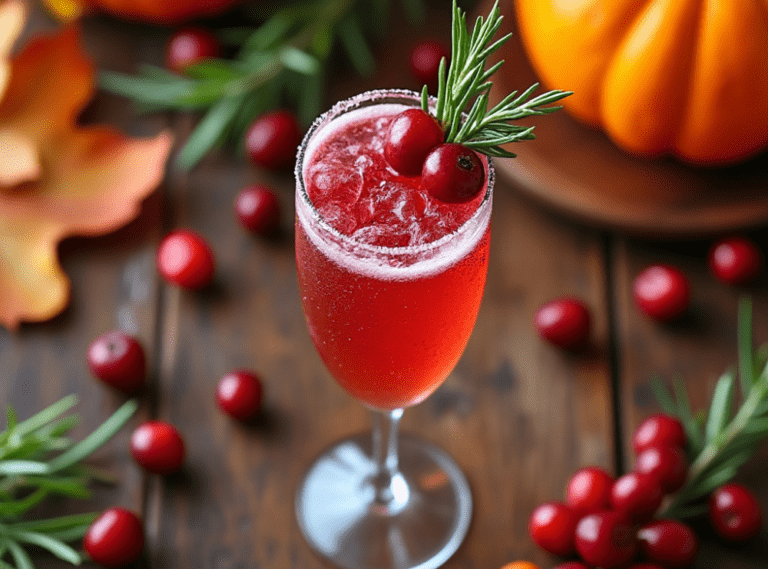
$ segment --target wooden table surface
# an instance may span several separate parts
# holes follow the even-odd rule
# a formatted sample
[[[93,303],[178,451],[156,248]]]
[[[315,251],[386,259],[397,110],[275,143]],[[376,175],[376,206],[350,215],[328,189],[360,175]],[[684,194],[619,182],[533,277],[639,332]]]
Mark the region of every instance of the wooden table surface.
[[[71,303],[62,315],[45,324],[25,325],[16,333],[0,331],[0,406],[12,403],[22,418],[70,393],[81,396],[82,436],[103,421],[124,400],[90,377],[85,360],[86,346],[99,334],[117,327],[139,336],[149,356],[151,387],[141,397],[141,409],[126,428],[92,459],[115,472],[119,481],[113,486],[97,487],[92,500],[54,503],[56,513],[98,510],[114,505],[135,509],[144,518],[147,536],[146,556],[140,565],[152,568],[316,568],[329,567],[304,544],[293,511],[294,495],[301,476],[324,447],[351,433],[370,429],[368,413],[337,386],[323,366],[309,338],[298,297],[293,247],[293,188],[291,174],[272,174],[254,168],[228,151],[214,152],[188,175],[171,170],[156,194],[145,202],[140,218],[112,236],[69,240],[61,247],[64,268],[74,282]],[[446,568],[493,569],[515,559],[529,559],[549,569],[556,561],[536,548],[526,534],[532,508],[546,500],[561,499],[569,476],[580,466],[599,465],[617,474],[633,466],[629,443],[632,431],[648,415],[658,410],[648,382],[654,376],[685,380],[694,408],[708,402],[716,378],[735,361],[737,301],[743,294],[752,294],[755,312],[755,340],[768,341],[768,291],[765,273],[748,289],[729,287],[711,278],[705,265],[710,241],[652,242],[589,227],[549,211],[524,197],[513,184],[500,179],[495,192],[490,268],[482,307],[468,347],[452,375],[427,401],[405,412],[403,428],[445,448],[466,472],[476,502],[469,534]],[[218,261],[215,285],[200,293],[181,292],[160,280],[154,268],[154,252],[161,236],[173,228],[190,227],[209,239]],[[89,18],[84,24],[87,48],[101,68],[129,71],[140,61],[160,62],[169,31],[123,23],[109,18]],[[680,322],[661,326],[638,313],[631,294],[632,279],[649,263],[668,263],[680,267],[692,281],[691,311]],[[174,423],[186,437],[188,457],[182,474],[165,479],[146,475],[132,461],[126,448],[131,430],[142,421],[155,417]],[[590,348],[570,355],[539,340],[530,322],[540,304],[560,295],[577,295],[591,307],[594,325]],[[417,38],[448,28],[444,5],[433,9],[442,28],[397,26],[397,35],[379,48],[381,68],[375,77],[363,81],[341,66],[328,102],[373,87],[414,86],[407,72],[406,53]],[[242,367],[254,369],[266,385],[262,416],[248,426],[230,420],[218,410],[213,396],[218,379],[227,371]],[[194,124],[194,117],[180,114],[137,116],[127,101],[103,93],[98,94],[85,114],[84,121],[113,123],[136,137],[170,127],[182,142]],[[278,192],[283,211],[281,235],[271,240],[249,235],[235,222],[233,198],[244,185],[256,182],[272,183]],[[767,534],[748,546],[730,547],[718,541],[706,527],[696,568],[765,568],[768,548]],[[744,468],[738,479],[756,492],[768,512],[768,452],[763,452]],[[41,553],[35,557],[40,568],[65,567]],[[767,231],[759,229],[750,233],[766,251]],[[37,12],[31,30],[51,25]]]

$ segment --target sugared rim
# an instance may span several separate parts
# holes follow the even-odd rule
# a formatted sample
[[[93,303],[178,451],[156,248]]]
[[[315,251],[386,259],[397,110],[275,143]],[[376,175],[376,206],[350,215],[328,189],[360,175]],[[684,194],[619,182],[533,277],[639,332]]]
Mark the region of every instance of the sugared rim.
[[[411,102],[420,102],[422,96],[417,92],[405,89],[380,89],[367,91],[338,102],[327,111],[316,118],[306,133],[298,149],[294,172],[297,185],[297,196],[312,214],[313,221],[340,241],[375,254],[392,255],[403,255],[418,254],[438,249],[448,242],[465,233],[474,229],[478,219],[484,215],[491,199],[495,178],[495,170],[491,157],[487,156],[488,176],[485,194],[470,218],[455,230],[434,241],[417,245],[411,245],[399,247],[380,246],[358,241],[351,236],[342,233],[326,222],[319,213],[310,199],[305,184],[303,174],[306,151],[313,136],[323,125],[329,117],[333,118],[361,107],[363,103],[375,102],[379,99],[399,99]],[[436,99],[430,96],[430,105],[435,105]]]

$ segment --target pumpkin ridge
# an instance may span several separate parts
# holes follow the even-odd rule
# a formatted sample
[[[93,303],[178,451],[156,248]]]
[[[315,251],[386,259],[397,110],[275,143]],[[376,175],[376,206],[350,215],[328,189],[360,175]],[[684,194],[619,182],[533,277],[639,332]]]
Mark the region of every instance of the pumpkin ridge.
[[[675,134],[670,141],[670,147],[669,152],[677,155],[678,143],[686,126],[690,120],[695,120],[694,112],[691,103],[694,96],[694,91],[696,84],[694,80],[697,67],[700,63],[698,57],[701,47],[703,28],[707,14],[707,3],[711,0],[699,0],[699,10],[695,34],[691,44],[693,52],[687,74],[685,94],[681,107],[682,111],[679,116],[674,131]]]
[[[768,12],[766,3],[759,0],[708,0],[699,48],[698,65],[696,69],[695,83],[687,109],[688,120],[679,131],[676,141],[676,155],[683,160],[699,164],[724,165],[753,155],[768,143],[768,131],[764,126],[768,120],[768,70],[760,53],[768,44]],[[743,52],[731,42],[734,36],[746,45],[755,46],[751,51]]]
[[[623,33],[613,47],[612,52],[612,56],[608,59],[601,75],[600,86],[600,93],[604,92],[605,81],[609,74],[609,70],[613,67],[615,63],[621,56],[621,46],[624,45],[630,35],[635,28],[638,22],[651,4],[657,0],[643,0],[637,7],[635,13],[631,15],[627,22]],[[598,101],[598,113],[602,118],[604,115],[604,106],[603,97],[601,96]],[[600,122],[604,127],[604,118]]]
[[[541,80],[550,88],[573,90],[575,94],[562,101],[565,107],[581,120],[596,127],[602,127],[603,121],[599,111],[599,100],[603,80],[608,64],[626,32],[626,26],[651,0],[517,0],[514,4],[519,32],[531,63]]]
[[[612,54],[603,71],[601,81],[600,92],[603,93],[606,79],[609,75],[609,71],[622,56],[621,46],[625,44],[640,20],[650,6],[655,0],[644,0],[637,8],[635,12],[627,22],[623,33],[613,47]],[[601,96],[598,102],[598,111],[600,116],[604,117],[604,106],[603,97]],[[601,121],[603,127],[605,123],[604,118]]]
[[[606,70],[601,96],[601,112],[607,134],[618,144],[632,153],[647,156],[658,156],[673,152],[677,129],[682,125],[686,114],[686,104],[689,99],[695,61],[697,43],[701,28],[702,0],[652,0],[640,14],[612,56],[613,66]]]

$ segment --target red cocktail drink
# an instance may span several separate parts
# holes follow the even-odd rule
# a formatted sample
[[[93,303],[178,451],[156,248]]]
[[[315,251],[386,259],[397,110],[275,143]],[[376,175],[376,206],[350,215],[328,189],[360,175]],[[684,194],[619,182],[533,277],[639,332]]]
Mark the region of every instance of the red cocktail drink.
[[[296,169],[296,257],[302,302],[310,334],[329,372],[352,396],[374,409],[374,436],[354,436],[333,446],[317,459],[300,485],[296,503],[298,522],[308,542],[336,565],[345,569],[435,569],[449,558],[465,536],[471,516],[471,494],[465,477],[454,461],[439,448],[411,437],[398,438],[397,429],[404,408],[425,399],[448,376],[464,349],[478,313],[487,272],[493,169],[487,158],[482,161],[486,184],[475,198],[460,205],[441,202],[422,189],[421,178],[398,175],[384,157],[385,134],[396,114],[419,103],[417,94],[403,91],[370,92],[340,103],[316,121],[300,146]]]
[[[487,271],[491,188],[487,188],[474,199],[464,204],[441,203],[421,188],[420,178],[399,175],[387,165],[382,149],[389,124],[411,101],[390,102],[366,106],[359,100],[316,128],[304,150],[300,174],[304,183],[297,192],[296,249],[298,274],[303,306],[312,339],[331,375],[353,396],[371,407],[388,410],[414,405],[429,395],[450,373],[464,349],[478,313]],[[486,181],[493,176],[486,160]]]
[[[350,394],[373,409],[373,437],[353,436],[330,447],[316,459],[299,486],[296,502],[297,519],[308,544],[341,569],[437,569],[455,552],[466,535],[471,518],[472,502],[468,481],[456,463],[438,447],[411,437],[397,437],[403,408],[418,403],[436,389],[452,370],[465,346],[478,313],[487,272],[494,171],[489,156],[515,157],[501,145],[533,138],[532,127],[510,124],[514,120],[557,110],[546,106],[569,94],[557,90],[532,98],[536,86],[507,95],[499,104],[489,109],[490,78],[501,64],[487,66],[486,60],[509,36],[493,41],[502,23],[498,1],[485,19],[479,18],[472,33],[466,27],[466,16],[453,0],[451,64],[440,62],[437,97],[396,90],[370,92],[341,102],[315,121],[298,150],[296,169],[296,250],[299,286],[310,334],[330,373]]]

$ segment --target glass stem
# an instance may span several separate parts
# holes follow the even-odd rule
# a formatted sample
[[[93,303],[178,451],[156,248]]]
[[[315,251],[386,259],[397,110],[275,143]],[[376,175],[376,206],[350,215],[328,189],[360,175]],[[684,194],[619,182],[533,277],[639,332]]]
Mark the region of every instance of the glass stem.
[[[375,492],[373,508],[383,514],[388,515],[395,513],[407,502],[407,488],[399,472],[398,461],[398,437],[400,420],[403,414],[403,409],[397,409],[390,411],[373,411],[373,426],[372,457],[375,463],[376,471],[372,480]]]

